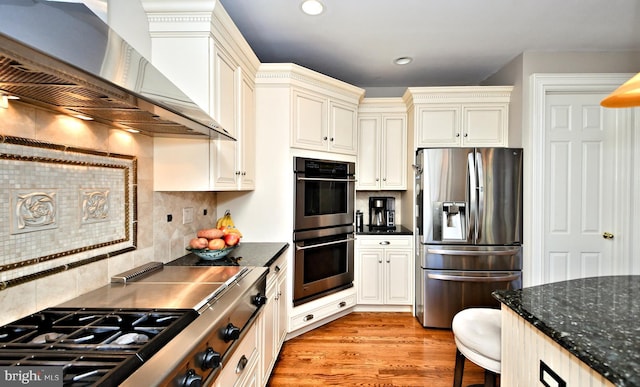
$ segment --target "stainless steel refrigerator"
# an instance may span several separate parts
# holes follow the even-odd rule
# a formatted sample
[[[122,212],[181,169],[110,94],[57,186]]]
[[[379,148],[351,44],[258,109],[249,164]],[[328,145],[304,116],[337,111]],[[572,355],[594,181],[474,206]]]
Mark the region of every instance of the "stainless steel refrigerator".
[[[522,149],[508,148],[431,148],[417,150],[415,167],[416,175],[416,291],[415,314],[424,327],[450,328],[453,317],[458,311],[470,307],[498,307],[498,303],[490,294],[497,289],[516,289],[522,286]]]

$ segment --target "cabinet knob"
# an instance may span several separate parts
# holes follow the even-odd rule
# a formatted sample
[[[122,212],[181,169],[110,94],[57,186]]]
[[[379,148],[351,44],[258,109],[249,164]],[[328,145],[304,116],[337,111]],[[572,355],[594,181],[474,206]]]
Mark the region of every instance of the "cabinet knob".
[[[334,140],[333,136],[331,139],[330,137],[330,141],[333,142]]]
[[[602,236],[603,236],[604,239],[613,239],[614,237],[614,235],[613,234],[608,232],[604,232]]]
[[[324,142],[325,141],[329,138],[325,136],[326,137],[323,137]]]
[[[460,133],[456,133],[456,137],[460,137]]]
[[[464,137],[468,137],[468,133],[466,133],[465,132]]]

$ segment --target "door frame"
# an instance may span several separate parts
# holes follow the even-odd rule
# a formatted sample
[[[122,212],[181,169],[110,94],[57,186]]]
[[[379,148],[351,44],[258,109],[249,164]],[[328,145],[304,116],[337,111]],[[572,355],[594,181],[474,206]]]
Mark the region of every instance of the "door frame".
[[[528,142],[529,152],[525,152],[525,181],[531,189],[524,188],[524,219],[530,219],[524,226],[524,242],[523,249],[524,261],[523,286],[527,287],[542,284],[544,280],[543,274],[544,254],[544,215],[545,211],[544,194],[547,185],[544,174],[545,134],[545,106],[547,93],[583,92],[588,93],[607,93],[613,91],[633,75],[625,73],[534,73],[529,78],[530,118],[530,132],[522,139]],[[616,156],[615,161],[618,166],[616,180],[631,189],[621,190],[616,189],[614,195],[614,221],[616,225],[616,238],[613,248],[613,256],[620,257],[612,273],[630,273],[632,268],[630,257],[633,252],[631,243],[633,238],[628,237],[633,230],[631,221],[633,211],[624,210],[623,203],[632,203],[633,181],[632,171],[633,161],[633,132],[629,130],[633,125],[633,111],[639,109],[616,109],[618,129],[628,130],[616,130],[615,142]]]

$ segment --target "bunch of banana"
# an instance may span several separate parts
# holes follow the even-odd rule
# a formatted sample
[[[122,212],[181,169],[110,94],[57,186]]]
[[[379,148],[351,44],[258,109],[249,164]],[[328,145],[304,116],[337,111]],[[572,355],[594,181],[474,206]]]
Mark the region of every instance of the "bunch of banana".
[[[230,213],[230,210],[226,210],[224,215],[222,217],[218,218],[216,224],[216,228],[221,230],[227,233],[231,233],[236,234],[242,237],[242,233],[236,228],[233,220]]]

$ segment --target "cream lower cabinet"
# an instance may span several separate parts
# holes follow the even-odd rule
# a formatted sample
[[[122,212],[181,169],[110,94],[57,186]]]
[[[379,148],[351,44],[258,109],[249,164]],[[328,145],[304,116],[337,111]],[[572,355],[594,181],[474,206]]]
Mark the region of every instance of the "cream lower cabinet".
[[[256,321],[249,329],[229,359],[225,359],[225,363],[222,370],[212,385],[216,387],[256,387],[260,385],[260,366],[261,356],[259,344],[260,334],[260,322]]]
[[[409,88],[404,96],[412,116],[415,147],[485,147],[496,146],[501,147],[508,146],[508,120],[511,86],[462,86],[458,87],[431,87]]]
[[[358,151],[356,167],[356,174],[357,178],[356,189],[361,190],[405,190],[407,186],[407,124],[406,108],[403,101],[399,98],[382,98],[378,99],[364,99],[359,108],[358,117]]]
[[[358,235],[357,241],[355,265],[358,306],[363,305],[411,305],[413,301],[413,264],[412,235],[390,236],[380,236]]]
[[[267,302],[261,317],[262,337],[262,364],[261,385],[266,385],[275,364],[277,357],[285,338],[287,331],[287,306],[286,302],[287,276],[286,254],[284,254],[271,265],[267,278],[267,291],[266,289]]]

